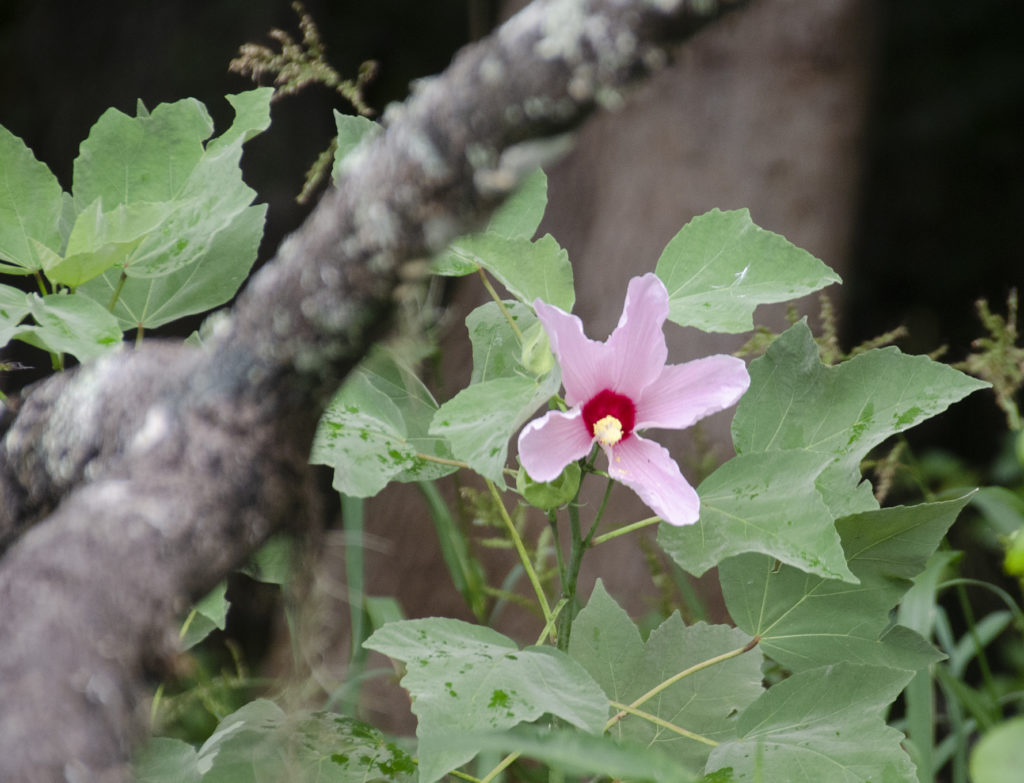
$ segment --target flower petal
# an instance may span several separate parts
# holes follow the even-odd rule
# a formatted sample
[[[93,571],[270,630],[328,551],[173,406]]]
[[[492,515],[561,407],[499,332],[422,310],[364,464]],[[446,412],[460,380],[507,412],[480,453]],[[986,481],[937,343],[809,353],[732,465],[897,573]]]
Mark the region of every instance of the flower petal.
[[[657,427],[671,429],[687,428],[700,419],[730,407],[743,395],[749,386],[750,380],[746,365],[740,358],[724,355],[714,355],[678,365],[665,366],[659,378],[644,389],[637,403],[636,428]]]
[[[534,308],[548,335],[552,351],[557,358],[561,368],[566,401],[571,407],[585,402],[610,384],[607,359],[608,349],[606,344],[591,340],[585,336],[581,320],[576,316],[569,314],[538,299],[534,303]]]
[[[519,454],[522,465],[531,478],[537,481],[553,481],[569,463],[586,456],[591,448],[594,439],[583,424],[581,411],[577,409],[568,412],[550,411],[543,417],[532,421],[521,431],[518,441]]]
[[[605,358],[610,364],[608,370],[613,380],[612,390],[637,400],[644,388],[659,377],[668,355],[663,326],[669,312],[668,293],[662,281],[652,272],[632,279],[629,284],[622,314],[618,325],[607,341],[609,351]]]
[[[666,522],[679,526],[692,524],[698,520],[700,503],[696,492],[683,476],[677,464],[666,449],[653,441],[635,435],[606,450],[609,454],[609,475],[629,487]]]

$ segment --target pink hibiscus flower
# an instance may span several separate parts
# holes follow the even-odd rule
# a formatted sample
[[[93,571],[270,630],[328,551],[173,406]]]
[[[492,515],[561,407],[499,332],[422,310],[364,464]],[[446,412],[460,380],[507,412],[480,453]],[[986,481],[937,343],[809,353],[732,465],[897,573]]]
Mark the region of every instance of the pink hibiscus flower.
[[[608,475],[633,489],[662,519],[674,525],[692,524],[699,517],[699,497],[664,447],[636,433],[647,428],[684,429],[702,418],[733,405],[749,387],[749,377],[743,360],[720,354],[677,365],[666,365],[667,347],[662,327],[669,313],[668,292],[659,278],[650,273],[630,280],[619,324],[604,344],[586,338],[580,319],[538,299],[533,306],[549,337],[551,347],[562,368],[567,412],[552,411],[526,425],[519,437],[519,454],[524,469],[536,481],[553,481],[570,462],[586,457],[595,442],[600,444],[609,461]]]

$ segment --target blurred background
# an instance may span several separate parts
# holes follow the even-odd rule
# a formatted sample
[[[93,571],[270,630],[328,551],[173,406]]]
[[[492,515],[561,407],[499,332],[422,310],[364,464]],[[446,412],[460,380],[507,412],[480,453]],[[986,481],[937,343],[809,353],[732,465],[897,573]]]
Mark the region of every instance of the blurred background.
[[[981,296],[1002,314],[1011,288],[1024,285],[1024,4],[1017,0],[757,0],[683,48],[674,65],[638,91],[625,111],[602,117],[584,129],[571,156],[550,171],[550,209],[544,225],[568,250],[577,268],[578,312],[601,338],[617,319],[627,278],[652,268],[660,250],[685,221],[709,209],[749,207],[755,223],[783,234],[840,271],[846,283],[831,295],[844,349],[904,324],[908,334],[898,343],[906,352],[931,353],[945,346],[947,361],[962,360],[984,331],[974,307]],[[190,96],[204,101],[220,132],[232,119],[223,95],[248,89],[252,82],[227,70],[243,42],[271,44],[267,31],[280,27],[299,39],[297,16],[286,0],[0,0],[0,123],[24,141],[70,190],[73,157],[95,120],[110,106],[133,115],[139,99],[149,107]],[[407,95],[410,81],[442,71],[460,46],[481,36],[512,8],[492,0],[352,0],[309,0],[304,4],[320,29],[329,60],[342,75],[354,77],[362,61],[377,60],[379,71],[364,96],[377,113]],[[243,162],[247,180],[270,209],[259,260],[269,259],[284,235],[298,226],[310,207],[295,203],[306,171],[336,132],[330,109],[353,110],[335,92],[315,85],[274,105],[271,129],[248,144]],[[916,474],[893,490],[894,501],[958,484],[997,483],[1019,490],[1022,480],[1003,415],[990,393],[979,393],[911,433]],[[966,548],[984,539],[969,569],[986,578],[999,579],[1000,557],[990,538],[958,524]],[[438,565],[437,550],[419,538],[403,577],[420,585]],[[41,369],[5,375],[5,392],[36,378],[49,363],[18,343],[3,356]],[[737,347],[735,342],[683,334],[676,342],[681,356]],[[459,614],[458,600],[448,591],[419,595],[420,609]],[[382,593],[403,589],[393,563],[377,575]],[[479,294],[453,291],[450,306],[466,311]],[[724,442],[729,419],[723,417],[708,437]],[[820,307],[814,298],[801,307],[813,317]],[[765,317],[776,328],[784,324],[778,311]]]

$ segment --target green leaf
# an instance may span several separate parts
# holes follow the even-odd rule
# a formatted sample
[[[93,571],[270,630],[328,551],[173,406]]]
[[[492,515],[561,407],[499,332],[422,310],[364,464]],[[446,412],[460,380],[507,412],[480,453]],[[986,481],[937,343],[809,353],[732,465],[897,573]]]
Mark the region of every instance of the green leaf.
[[[0,284],[0,346],[6,345],[15,334],[19,325],[31,310],[31,299],[32,295],[11,286]]]
[[[839,276],[812,255],[788,242],[784,237],[758,227],[751,221],[748,209],[722,212],[716,208],[686,224],[667,245],[658,261],[655,272],[665,284],[670,296],[670,320],[685,326],[693,326],[708,332],[739,333],[753,329],[752,313],[758,305],[792,300],[839,281]]]
[[[866,481],[854,495],[861,481],[859,465],[870,449],[892,436],[944,411],[952,403],[989,385],[924,356],[905,355],[894,347],[868,351],[832,368],[819,362],[817,349],[807,325],[800,321],[779,337],[762,357],[750,364],[751,386],[739,404],[732,426],[737,453],[796,451],[819,455],[822,465],[828,467],[817,484],[835,517],[877,508]]]
[[[908,356],[893,348],[869,351],[832,368],[822,364],[808,327],[801,321],[775,340],[764,356],[750,364],[751,386],[740,402],[731,427],[738,456],[718,469],[698,489],[702,501],[701,516],[695,525],[683,528],[660,527],[659,540],[682,568],[699,575],[728,557],[746,552],[759,552],[818,576],[855,582],[832,523],[835,518],[878,508],[869,482],[861,480],[860,463],[869,450],[891,436],[945,410],[949,404],[987,385],[923,356]]]
[[[98,200],[108,209],[120,204],[143,202],[172,202],[179,198],[189,176],[204,154],[203,142],[213,131],[213,122],[201,102],[190,98],[172,103],[159,105],[149,115],[133,118],[113,108],[108,109],[92,127],[74,163],[73,178],[73,194],[79,211]]]
[[[43,261],[37,250],[37,244],[55,253],[60,251],[62,243],[59,225],[63,207],[63,192],[57,179],[45,164],[37,160],[32,151],[18,138],[0,125],[0,273],[25,274],[43,268]]]
[[[727,560],[719,566],[719,576],[729,613],[740,629],[761,638],[760,649],[793,672],[841,661],[914,669],[935,661],[939,656],[925,645],[908,646],[910,630],[905,629],[897,635],[890,634],[892,610],[912,584],[911,579],[920,573],[970,496],[955,500],[876,510],[842,518],[836,524],[852,572],[860,581],[859,585],[822,578],[776,562],[773,558],[752,553]]]
[[[238,290],[247,277],[256,257],[263,229],[267,206],[259,205],[245,210],[232,223],[213,238],[204,257],[199,261],[162,277],[146,278],[128,278],[121,288],[114,311],[123,329],[147,328],[154,329],[185,316],[204,312],[227,302]],[[78,291],[103,304],[109,303],[120,283],[118,271],[111,271],[84,284]]]
[[[64,257],[46,267],[46,276],[53,282],[75,288],[115,265],[122,264],[148,233],[156,228],[165,216],[166,208],[164,204],[142,203],[120,205],[108,213],[101,212],[102,204],[98,199],[77,215],[71,230]]]
[[[530,239],[535,235],[543,217],[547,204],[547,179],[543,170],[539,169],[525,178],[518,188],[493,214],[487,226],[487,231],[504,237]]]
[[[340,492],[355,497],[367,497],[376,494],[391,480],[408,481],[433,479],[452,473],[457,467],[427,460],[421,454],[450,461],[453,455],[445,440],[427,432],[437,406],[431,394],[413,372],[400,363],[394,355],[381,349],[371,353],[349,377],[331,402],[319,424],[310,459],[313,464],[325,464],[334,468],[334,486]]]
[[[289,583],[295,567],[295,548],[293,539],[290,535],[282,533],[271,537],[253,556],[249,563],[238,570],[257,581],[283,586]]]
[[[556,393],[561,383],[560,372],[556,369],[538,381],[531,377],[515,376],[501,377],[471,385],[440,407],[434,417],[430,432],[447,439],[456,458],[466,463],[476,472],[502,485],[509,439],[545,403]]]
[[[289,716],[269,700],[260,699],[250,703],[223,719],[214,733],[198,752],[198,766],[203,772],[202,783],[241,783],[245,781],[287,781],[291,783],[411,783],[415,778],[415,761],[395,745],[385,742],[380,732],[366,724],[351,718],[328,712],[300,712]]]
[[[599,579],[587,605],[575,619],[569,650],[571,656],[585,667],[613,701],[629,704],[669,678],[697,664],[746,645],[751,637],[734,628],[700,623],[685,627],[677,613],[668,618],[643,641],[636,626],[605,590]],[[687,676],[638,708],[716,743],[735,737],[735,715],[762,694],[761,655],[756,649]],[[661,751],[666,757],[694,772],[701,770],[712,746],[676,733],[635,716],[626,716],[610,730],[615,738]]]
[[[697,778],[688,770],[655,748],[613,740],[607,736],[595,736],[562,730],[548,731],[518,729],[507,732],[487,734],[472,734],[462,737],[452,736],[451,741],[452,748],[467,747],[483,752],[514,753],[543,762],[553,768],[569,774],[629,780],[634,782],[651,781],[658,783],[690,783]]]
[[[129,278],[114,309],[125,328],[153,328],[173,319],[221,304],[233,295],[254,261],[262,229],[266,206],[249,206],[256,193],[242,181],[239,163],[244,142],[268,126],[271,89],[263,88],[227,97],[237,112],[235,121],[226,132],[203,146],[213,128],[203,106],[190,100],[158,106],[151,114],[130,118],[111,109],[95,125],[75,164],[75,200],[80,207],[100,199],[105,212],[117,207],[158,209],[162,217],[101,277],[85,283],[78,291],[107,306],[123,274]]]
[[[973,783],[1017,783],[1020,779],[1021,771],[1024,766],[1024,717],[1017,717],[1001,724],[985,734],[972,751],[970,759],[970,777]]]
[[[878,783],[916,783],[915,768],[900,745],[904,735],[886,725],[881,713],[893,702],[913,674],[909,671],[842,663],[801,672],[773,686],[739,716],[737,739],[714,748],[708,762],[709,771],[731,767],[736,781],[785,781],[789,783]]]
[[[56,353],[68,353],[83,361],[95,358],[116,348],[121,344],[122,333],[115,318],[100,305],[84,297],[64,294],[44,296],[31,295],[29,299],[30,311],[37,325],[19,326],[14,337],[44,350]]]
[[[523,351],[519,336],[512,327],[510,319],[522,333],[539,323],[530,306],[516,302],[508,301],[499,306],[496,302],[489,302],[473,310],[465,319],[472,346],[473,366],[470,383],[476,383],[506,377],[532,375],[521,363]]]
[[[495,211],[483,232],[459,237],[433,259],[430,271],[443,276],[463,276],[475,273],[482,262],[469,251],[475,246],[484,247],[502,247],[501,239],[530,241],[535,235],[547,205],[547,180],[543,170],[539,170],[525,178],[518,190]],[[488,240],[479,239],[485,234],[490,235]],[[499,249],[495,254],[499,258],[502,253]],[[525,247],[521,241],[516,247]],[[524,301],[532,304],[532,298]]]
[[[180,643],[181,650],[188,650],[200,642],[216,629],[224,630],[230,605],[226,595],[227,584],[223,580],[214,589],[194,605],[194,614],[191,614]]]
[[[683,570],[699,576],[725,559],[746,552],[760,552],[813,574],[850,581],[856,580],[847,567],[845,555],[834,527],[834,518],[815,486],[815,478],[824,468],[816,454],[794,450],[782,452],[741,454],[721,466],[698,487],[701,504],[700,518],[696,524],[683,527],[659,525],[658,542]]]
[[[190,744],[177,739],[162,737],[155,737],[150,739],[133,760],[133,772],[132,779],[138,783],[200,783],[201,777],[198,766],[198,753]]]
[[[549,713],[589,733],[600,734],[610,709],[601,689],[578,663],[553,647],[529,647],[520,651],[513,641],[491,629],[446,618],[430,618],[391,623],[379,629],[363,645],[406,663],[406,672],[401,684],[412,694],[412,708],[418,719],[420,783],[432,783],[451,770],[470,760],[477,751],[471,747],[451,749],[451,738],[487,730],[500,731]]]
[[[516,298],[530,306],[537,297],[568,312],[572,310],[575,299],[572,270],[567,254],[549,234],[535,241],[520,237],[511,238],[488,232],[456,239],[435,263],[432,269],[438,275],[461,275],[470,273],[481,267],[490,272]]]
[[[342,172],[342,164],[344,160],[364,139],[373,138],[382,132],[381,126],[375,122],[365,117],[357,115],[347,115],[334,110],[334,116],[337,132],[337,139],[332,170],[332,180],[337,182]]]

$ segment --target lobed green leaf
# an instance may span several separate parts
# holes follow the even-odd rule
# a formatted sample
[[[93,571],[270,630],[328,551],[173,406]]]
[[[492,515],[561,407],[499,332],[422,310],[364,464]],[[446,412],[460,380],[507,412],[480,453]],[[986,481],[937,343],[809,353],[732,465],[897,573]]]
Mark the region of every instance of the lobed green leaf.
[[[954,500],[875,510],[842,518],[835,523],[852,572],[860,581],[857,585],[831,580],[779,563],[762,554],[746,554],[724,561],[719,568],[720,582],[731,617],[745,632],[759,636],[761,649],[792,672],[843,661],[916,670],[940,657],[931,647],[907,628],[894,633],[890,613],[920,573],[970,496]]]
[[[19,138],[0,125],[0,271],[12,274],[27,274],[43,268],[45,261],[38,248],[44,248],[53,253],[59,253],[63,242],[60,227],[64,195],[57,179],[45,164],[37,160],[32,152]]]
[[[512,640],[491,629],[444,617],[389,623],[376,631],[363,645],[406,663],[406,673],[401,683],[412,695],[412,708],[418,719],[420,783],[431,783],[472,758],[480,749],[465,745],[452,747],[452,739],[488,731],[501,731],[549,713],[591,734],[601,734],[610,705],[600,687],[576,661],[553,647],[530,647],[520,650]]]
[[[735,781],[786,781],[790,783],[878,783],[914,783],[917,779],[914,766],[901,745],[903,734],[885,724],[883,713],[911,678],[913,672],[841,662],[833,665],[802,671],[774,685],[739,716],[736,740],[721,744],[710,753],[708,770],[731,768]]]
[[[638,629],[598,580],[587,605],[574,621],[569,654],[587,669],[611,700],[628,705],[665,680],[693,666],[747,644],[751,637],[736,628],[699,623],[686,627],[676,612],[651,632],[646,642],[642,640]],[[761,654],[755,650],[691,674],[638,708],[663,720],[717,743],[736,737],[735,716],[762,694]],[[656,750],[695,774],[702,769],[712,747],[629,714],[611,729],[613,738]]]
[[[752,313],[759,304],[789,301],[841,280],[838,275],[809,253],[795,246],[781,236],[760,228],[753,223],[747,210],[723,211],[715,209],[687,223],[667,245],[658,261],[655,272],[665,284],[670,296],[670,320],[683,326],[693,326],[708,332],[739,333],[753,329]]]
[[[438,405],[422,382],[392,354],[381,348],[370,354],[349,377],[329,405],[319,424],[310,458],[311,463],[334,467],[334,486],[339,492],[356,497],[367,497],[376,494],[390,481],[428,480],[451,474],[457,467],[428,460],[424,455],[445,460],[452,460],[452,452],[446,440],[427,431]]]

